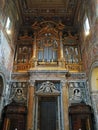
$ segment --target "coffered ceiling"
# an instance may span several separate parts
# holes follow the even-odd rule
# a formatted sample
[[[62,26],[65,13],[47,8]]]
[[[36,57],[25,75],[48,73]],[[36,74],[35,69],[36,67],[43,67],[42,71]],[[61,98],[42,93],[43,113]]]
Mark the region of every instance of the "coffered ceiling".
[[[27,24],[32,25],[36,20],[41,21],[45,21],[43,20],[49,21],[47,20],[52,20],[57,22],[58,21],[62,21],[63,24],[67,26],[72,26],[70,27],[74,26],[76,20],[78,15],[79,9],[81,4],[81,0],[18,0],[19,7],[21,14],[21,15],[24,25]]]

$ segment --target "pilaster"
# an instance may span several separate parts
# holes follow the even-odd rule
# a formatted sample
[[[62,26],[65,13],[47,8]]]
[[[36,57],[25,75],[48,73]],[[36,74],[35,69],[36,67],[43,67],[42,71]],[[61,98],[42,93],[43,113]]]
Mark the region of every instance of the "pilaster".
[[[28,88],[28,109],[27,122],[27,130],[31,130],[33,126],[33,119],[34,121],[33,116],[34,102],[34,81],[33,83],[31,80],[30,85]]]
[[[69,130],[69,125],[68,112],[68,86],[66,81],[62,81],[62,97],[63,107],[63,111],[64,125],[64,130]]]

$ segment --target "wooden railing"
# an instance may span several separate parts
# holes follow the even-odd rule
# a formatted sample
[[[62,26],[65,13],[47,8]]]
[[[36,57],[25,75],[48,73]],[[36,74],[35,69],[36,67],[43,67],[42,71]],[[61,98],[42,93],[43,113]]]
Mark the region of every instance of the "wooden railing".
[[[59,65],[61,65],[57,62],[40,62],[36,61],[38,62],[34,61],[36,62],[32,61],[34,62],[20,63],[14,63],[14,64],[13,68],[14,66],[13,71],[26,71],[30,69],[31,68],[33,68],[39,66],[39,68],[41,64],[41,68],[43,65],[43,67],[47,66],[51,66],[49,67],[53,66],[57,67],[58,65],[60,67]],[[71,63],[61,62],[62,66],[61,66],[63,69],[70,71],[77,72],[81,72],[82,70],[82,63]]]

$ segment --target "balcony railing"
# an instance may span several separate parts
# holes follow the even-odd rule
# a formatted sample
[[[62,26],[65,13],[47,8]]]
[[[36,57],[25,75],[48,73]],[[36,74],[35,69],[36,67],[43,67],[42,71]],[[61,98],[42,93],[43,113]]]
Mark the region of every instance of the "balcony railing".
[[[30,63],[14,63],[14,64],[13,68],[14,66],[13,71],[25,71],[29,70],[32,66],[32,64]]]
[[[47,66],[46,67],[48,66],[53,67],[51,66],[55,67],[53,66],[57,67],[61,67],[61,69],[63,69],[74,72],[81,72],[82,70],[82,63],[66,63],[66,61],[52,61],[48,62],[42,61],[31,61],[33,62],[19,63],[14,63],[14,64],[13,68],[14,66],[13,71],[28,71],[26,70],[32,69],[36,67],[41,67],[39,66],[43,67]]]

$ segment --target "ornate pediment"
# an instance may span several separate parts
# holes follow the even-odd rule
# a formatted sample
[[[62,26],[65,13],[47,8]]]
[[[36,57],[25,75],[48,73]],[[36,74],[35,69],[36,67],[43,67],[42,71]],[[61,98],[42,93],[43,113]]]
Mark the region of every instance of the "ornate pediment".
[[[44,95],[48,96],[46,95],[50,96],[49,95],[55,96],[56,95],[60,95],[60,92],[59,92],[54,84],[55,83],[53,83],[49,81],[45,81],[47,82],[43,82],[42,84],[36,92],[37,95],[41,95],[46,96]]]

